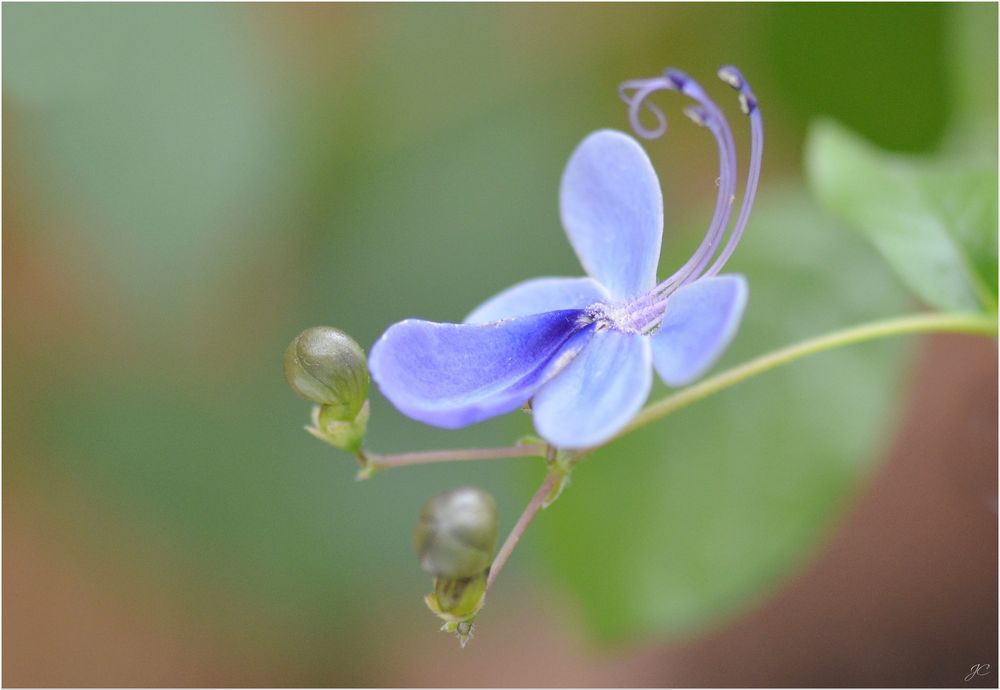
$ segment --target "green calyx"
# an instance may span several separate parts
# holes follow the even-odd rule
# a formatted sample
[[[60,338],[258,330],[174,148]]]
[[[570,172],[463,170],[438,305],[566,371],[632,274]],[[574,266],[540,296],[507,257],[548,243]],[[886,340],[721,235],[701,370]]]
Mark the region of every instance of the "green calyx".
[[[456,622],[466,620],[478,613],[485,597],[487,577],[487,573],[485,571],[473,577],[454,579],[434,578],[434,591],[425,597],[425,601],[430,609],[439,617],[446,622]]]
[[[312,414],[312,425],[304,428],[311,434],[317,438],[335,447],[357,455],[361,450],[362,445],[367,429],[370,412],[369,402],[365,401],[357,414],[352,420],[340,420],[341,408],[337,406],[319,405],[314,406]]]
[[[435,591],[425,596],[425,602],[428,607],[443,623],[441,630],[456,634],[463,649],[472,637],[475,617],[482,608],[485,599],[488,570],[472,578],[450,580],[438,578],[434,580]]]

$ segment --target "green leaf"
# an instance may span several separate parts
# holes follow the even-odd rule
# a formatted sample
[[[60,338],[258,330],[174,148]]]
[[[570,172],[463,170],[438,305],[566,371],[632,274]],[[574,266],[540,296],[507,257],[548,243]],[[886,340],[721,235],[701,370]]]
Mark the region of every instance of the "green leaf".
[[[948,76],[951,116],[947,146],[964,154],[995,166],[997,147],[997,62],[995,58],[998,50],[997,25],[997,5],[990,3],[953,3],[948,8],[950,40],[947,55],[950,63]]]
[[[807,146],[807,166],[811,184],[820,201],[833,213],[860,231],[876,246],[906,286],[924,301],[942,310],[962,311],[997,308],[997,169],[969,169],[930,160],[892,155],[878,150],[841,127],[826,121],[813,126]]]
[[[903,360],[901,340],[875,342],[827,353],[768,373],[689,407],[634,433],[584,459],[574,472],[573,483],[557,504],[538,518],[542,557],[550,569],[552,582],[569,589],[594,631],[606,639],[687,632],[751,606],[814,551],[868,471],[887,429]],[[723,367],[811,335],[902,312],[906,300],[869,248],[795,192],[764,199],[730,268],[749,277],[750,298],[744,324]],[[666,394],[662,386],[653,392],[654,399]]]

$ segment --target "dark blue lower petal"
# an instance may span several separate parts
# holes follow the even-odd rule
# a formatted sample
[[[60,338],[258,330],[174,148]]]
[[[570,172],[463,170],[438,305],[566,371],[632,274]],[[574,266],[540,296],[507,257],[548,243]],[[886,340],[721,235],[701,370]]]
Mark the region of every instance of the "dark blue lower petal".
[[[422,422],[447,428],[457,428],[517,409],[526,402],[543,383],[568,364],[589,338],[593,327],[581,329],[579,322],[582,310],[572,309],[531,315],[483,325],[438,323],[408,319],[390,327],[373,347],[369,359],[370,372],[383,394],[403,413]]]
[[[570,309],[583,309],[595,303],[610,301],[610,297],[606,290],[596,281],[589,277],[571,278],[536,278],[519,283],[494,296],[482,304],[466,317],[464,322],[482,324],[504,319],[552,311]]]

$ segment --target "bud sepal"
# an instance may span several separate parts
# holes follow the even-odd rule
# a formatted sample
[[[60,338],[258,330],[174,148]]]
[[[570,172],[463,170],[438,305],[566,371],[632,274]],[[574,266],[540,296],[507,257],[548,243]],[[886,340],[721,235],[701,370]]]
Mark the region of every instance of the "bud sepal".
[[[550,475],[555,475],[556,479],[555,483],[542,504],[543,509],[547,508],[558,499],[565,488],[569,485],[571,478],[571,471],[579,456],[574,451],[561,450],[550,447],[546,462],[549,468]]]
[[[488,569],[476,577],[450,580],[442,578],[434,579],[435,591],[423,597],[427,606],[443,623],[441,630],[454,633],[458,636],[460,644],[464,648],[472,636],[475,617],[482,608],[485,600]]]
[[[358,455],[361,451],[362,444],[365,436],[370,415],[370,404],[366,400],[355,417],[349,420],[340,419],[340,408],[336,406],[316,405],[312,408],[312,426],[306,426],[305,430],[315,437],[335,447]]]
[[[430,610],[447,622],[465,620],[474,616],[481,609],[485,597],[487,577],[487,570],[478,575],[468,578],[449,579],[445,578],[435,578],[434,583],[435,590],[424,598]]]
[[[473,636],[474,627],[474,619],[471,618],[466,620],[454,622],[449,622],[442,624],[440,631],[453,633],[457,635],[461,647],[464,648]]]

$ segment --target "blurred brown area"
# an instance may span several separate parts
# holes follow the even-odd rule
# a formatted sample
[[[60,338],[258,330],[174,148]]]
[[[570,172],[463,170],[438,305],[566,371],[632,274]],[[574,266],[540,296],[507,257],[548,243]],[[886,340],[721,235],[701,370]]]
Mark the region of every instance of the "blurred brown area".
[[[479,638],[461,652],[451,638],[404,626],[362,633],[380,669],[365,680],[373,685],[430,686],[946,686],[995,687],[997,683],[997,349],[990,340],[957,336],[928,337],[911,382],[912,396],[885,461],[812,561],[759,607],[692,639],[626,651],[593,649],[575,633],[571,612],[545,592],[506,593],[484,618]],[[66,556],[65,535],[55,533],[28,497],[4,495],[4,686],[238,685],[347,684],[361,680],[341,675],[335,665],[322,668],[320,677],[302,678],[279,638],[249,650],[206,634],[151,597],[142,588],[164,572],[126,579],[103,564]],[[990,673],[963,682],[975,664],[990,664]]]

